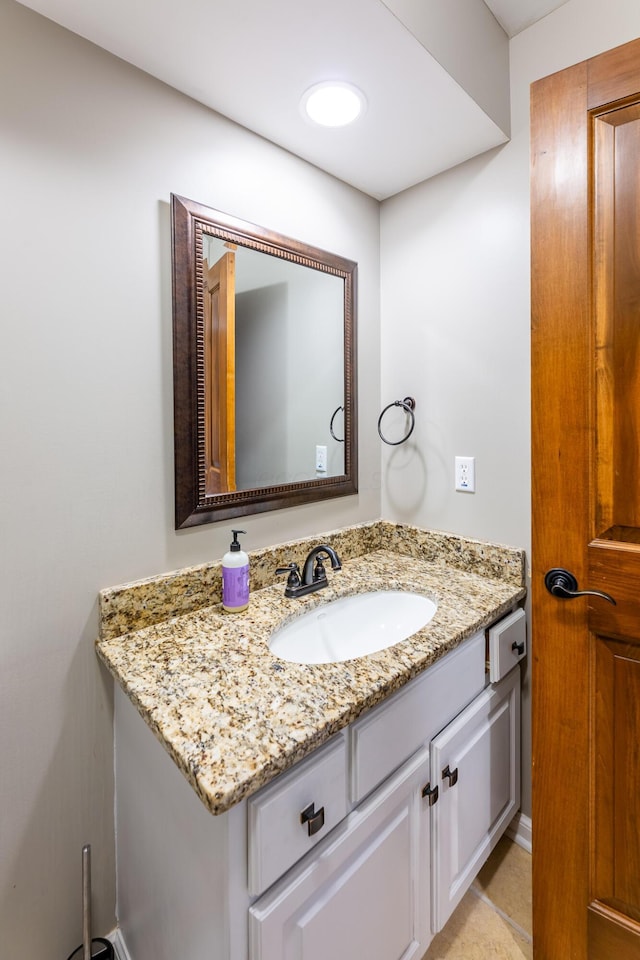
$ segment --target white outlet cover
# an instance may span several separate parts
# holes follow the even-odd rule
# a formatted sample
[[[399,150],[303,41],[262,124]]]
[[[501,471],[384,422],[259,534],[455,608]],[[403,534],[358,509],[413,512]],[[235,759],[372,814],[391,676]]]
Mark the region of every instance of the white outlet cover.
[[[471,457],[455,456],[455,490],[458,492],[475,493],[475,458]]]
[[[327,445],[316,445],[316,473],[327,473]]]

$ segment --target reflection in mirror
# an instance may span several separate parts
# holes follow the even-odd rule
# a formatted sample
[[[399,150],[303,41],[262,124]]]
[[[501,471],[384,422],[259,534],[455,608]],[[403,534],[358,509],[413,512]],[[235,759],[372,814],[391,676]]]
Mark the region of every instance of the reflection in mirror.
[[[344,285],[342,278],[242,247],[230,252],[222,240],[206,236],[204,244],[204,276],[214,275],[214,286],[223,268],[228,277],[228,299],[226,325],[219,322],[212,332],[220,356],[232,364],[235,325],[235,476],[232,467],[232,443],[228,442],[229,454],[225,482],[217,487],[216,492],[250,489],[344,473],[344,446],[332,439],[329,429],[332,413],[344,400],[343,319]],[[213,435],[232,437],[234,432],[233,398],[228,396],[228,407],[220,410],[219,422],[211,424]],[[326,471],[317,471],[316,445],[327,447]],[[221,382],[225,372],[223,368],[218,375]]]
[[[355,418],[355,263],[236,219],[180,197],[172,196],[173,259],[176,528],[353,493],[357,490],[357,452]]]

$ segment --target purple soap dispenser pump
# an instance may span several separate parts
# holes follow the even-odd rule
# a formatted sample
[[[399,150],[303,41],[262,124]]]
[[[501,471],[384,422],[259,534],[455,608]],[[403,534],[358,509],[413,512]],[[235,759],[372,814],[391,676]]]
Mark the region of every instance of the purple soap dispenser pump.
[[[233,538],[229,550],[222,559],[222,597],[223,611],[231,613],[237,613],[247,609],[249,602],[249,557],[241,548],[237,535],[247,533],[241,530],[232,530]]]

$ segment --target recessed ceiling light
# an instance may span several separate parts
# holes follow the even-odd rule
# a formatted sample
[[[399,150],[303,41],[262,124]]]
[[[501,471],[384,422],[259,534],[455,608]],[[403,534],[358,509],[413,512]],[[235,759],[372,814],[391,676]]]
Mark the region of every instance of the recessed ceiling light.
[[[301,103],[303,114],[319,125],[334,127],[344,126],[353,122],[364,112],[366,102],[364,96],[358,88],[350,84],[339,81],[326,81],[316,84],[308,89],[303,96]]]

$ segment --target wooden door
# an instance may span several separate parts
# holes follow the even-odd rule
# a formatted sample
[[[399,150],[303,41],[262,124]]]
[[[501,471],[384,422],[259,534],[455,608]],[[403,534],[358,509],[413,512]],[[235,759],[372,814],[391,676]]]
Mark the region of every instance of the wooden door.
[[[228,252],[210,267],[204,261],[205,387],[205,489],[207,494],[233,492],[236,488],[235,399],[235,252]]]
[[[633,42],[535,83],[532,89],[532,244],[533,666],[533,842],[534,958],[542,960],[639,960],[640,944],[640,41]],[[599,596],[553,596],[545,586],[545,573],[562,567],[574,574],[580,588],[610,593],[616,605]]]

